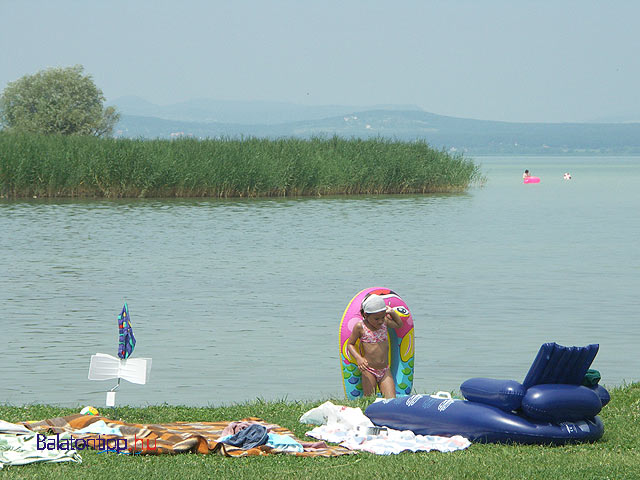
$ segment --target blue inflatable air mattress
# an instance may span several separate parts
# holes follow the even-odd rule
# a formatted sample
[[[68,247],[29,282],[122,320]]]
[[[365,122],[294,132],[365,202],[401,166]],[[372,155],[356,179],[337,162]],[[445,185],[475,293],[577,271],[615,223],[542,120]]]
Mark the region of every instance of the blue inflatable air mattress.
[[[419,435],[435,435],[444,436],[461,435],[473,442],[490,443],[557,444],[594,441],[602,436],[604,429],[601,419],[597,416],[593,418],[555,424],[547,422],[538,422],[517,414],[506,412],[496,407],[463,400],[437,398],[427,395],[412,395],[414,396],[378,401],[369,406],[365,412],[375,425],[401,430],[410,430]]]
[[[401,430],[412,430],[415,434],[448,436],[461,435],[473,442],[492,443],[557,444],[596,441],[603,435],[604,429],[603,423],[597,415],[610,398],[605,388],[598,385],[585,386],[581,385],[586,373],[598,350],[598,345],[593,344],[586,347],[564,347],[552,342],[542,346],[522,384],[513,380],[499,380],[484,378],[472,378],[461,384],[461,391],[467,400],[462,400],[429,395],[414,395],[402,398],[379,400],[367,407],[365,413],[375,425]]]

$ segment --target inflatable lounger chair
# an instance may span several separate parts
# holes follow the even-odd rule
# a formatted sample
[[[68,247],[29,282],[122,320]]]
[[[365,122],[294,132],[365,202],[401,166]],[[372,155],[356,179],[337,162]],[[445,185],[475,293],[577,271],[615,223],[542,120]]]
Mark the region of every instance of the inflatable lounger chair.
[[[573,442],[595,441],[601,437],[604,431],[602,421],[597,415],[610,399],[609,393],[600,385],[589,387],[581,385],[600,347],[596,343],[583,347],[566,347],[550,342],[542,345],[522,384],[513,380],[499,380],[487,378],[472,378],[461,384],[460,391],[467,400],[461,400],[428,395],[416,395],[406,398],[379,401],[369,406],[365,412],[375,425],[402,430],[407,429],[422,435],[464,436],[473,442],[511,442],[535,444],[561,444]]]
[[[525,389],[542,384],[559,384],[582,385],[586,373],[599,350],[599,344],[591,344],[585,347],[567,347],[552,343],[545,343],[541,347],[522,384]]]

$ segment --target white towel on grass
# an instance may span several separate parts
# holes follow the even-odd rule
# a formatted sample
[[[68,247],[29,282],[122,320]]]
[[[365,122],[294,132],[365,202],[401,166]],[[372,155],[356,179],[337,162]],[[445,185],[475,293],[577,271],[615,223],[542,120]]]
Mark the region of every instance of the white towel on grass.
[[[468,439],[458,435],[452,437],[416,435],[409,430],[400,431],[388,428],[376,435],[366,434],[366,427],[373,426],[371,420],[363,414],[359,408],[337,406],[329,401],[303,414],[300,420],[301,423],[323,423],[305,434],[318,439],[340,444],[344,447],[354,450],[360,450],[381,455],[397,454],[404,451],[432,451],[449,452],[468,448],[471,444]]]
[[[3,466],[14,465],[23,465],[36,462],[58,462],[69,461],[81,463],[82,459],[75,449],[63,450],[42,448],[38,448],[37,436],[32,431],[30,435],[24,434],[0,434],[0,470]],[[59,439],[71,439],[71,436],[67,433],[59,435]]]
[[[33,432],[25,427],[24,425],[16,424],[4,421],[5,420],[0,420],[0,433],[17,434],[32,434]]]

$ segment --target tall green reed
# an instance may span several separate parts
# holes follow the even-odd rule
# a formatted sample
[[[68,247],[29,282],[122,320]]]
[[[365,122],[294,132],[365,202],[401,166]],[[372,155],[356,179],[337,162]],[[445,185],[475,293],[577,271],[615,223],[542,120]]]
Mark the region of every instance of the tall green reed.
[[[433,149],[425,141],[405,142],[381,138],[371,139],[317,138],[307,139],[285,138],[272,140],[263,138],[200,140],[193,139],[157,140],[25,135],[4,133],[0,134],[0,195],[7,197],[199,197],[240,197],[361,194],[423,193],[463,191],[472,183],[482,181],[479,167],[461,155]]]

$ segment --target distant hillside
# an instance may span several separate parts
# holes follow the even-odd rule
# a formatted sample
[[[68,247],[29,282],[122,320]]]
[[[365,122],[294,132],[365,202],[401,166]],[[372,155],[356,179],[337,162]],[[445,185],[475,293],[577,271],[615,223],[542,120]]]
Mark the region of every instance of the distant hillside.
[[[564,153],[623,154],[640,154],[640,123],[516,123],[463,119],[432,114],[413,107],[403,110],[398,106],[387,106],[359,111],[339,106],[309,107],[261,102],[215,102],[206,104],[186,102],[177,106],[161,107],[141,104],[131,110],[140,112],[147,108],[150,115],[132,115],[125,109],[121,109],[122,115],[116,134],[121,137],[174,138],[185,136],[204,138],[253,136],[274,138],[283,137],[337,136],[366,138],[380,136],[404,140],[424,139],[434,147],[478,154],[560,154]],[[185,121],[180,118],[199,118],[207,115],[224,119],[224,121]],[[159,112],[169,118],[160,118],[150,114]],[[212,113],[213,104],[218,104],[220,108]],[[248,119],[261,119],[253,123],[246,123]],[[171,119],[171,110],[177,116]],[[295,120],[306,115],[310,117]],[[233,117],[239,121],[230,121]],[[290,120],[278,122],[284,118]]]
[[[368,110],[409,110],[422,111],[419,107],[412,105],[396,105],[354,106],[334,105],[310,106],[284,102],[248,101],[226,101],[206,99],[195,99],[174,104],[161,106],[153,104],[139,97],[130,96],[116,99],[109,103],[116,106],[117,110],[127,115],[153,117],[169,120],[188,122],[217,123],[227,123],[247,125],[265,124],[270,125],[292,122],[323,119],[345,115],[355,111]]]

